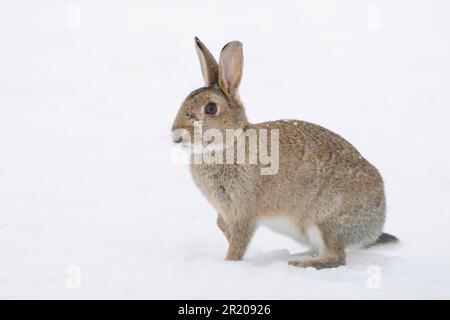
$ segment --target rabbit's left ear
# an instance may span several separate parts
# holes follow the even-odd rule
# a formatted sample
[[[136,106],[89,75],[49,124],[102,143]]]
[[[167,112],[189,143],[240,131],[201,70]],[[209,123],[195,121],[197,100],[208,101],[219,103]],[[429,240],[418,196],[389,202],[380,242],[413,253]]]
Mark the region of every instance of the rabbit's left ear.
[[[216,60],[210,52],[206,47],[200,40],[198,37],[195,37],[195,46],[200,63],[202,73],[206,86],[211,86],[217,84],[218,78],[218,66]]]
[[[243,63],[243,54],[242,43],[238,41],[233,41],[225,45],[221,52],[219,62],[219,86],[224,92],[230,96],[235,96],[238,92],[238,87],[240,83],[242,77]]]

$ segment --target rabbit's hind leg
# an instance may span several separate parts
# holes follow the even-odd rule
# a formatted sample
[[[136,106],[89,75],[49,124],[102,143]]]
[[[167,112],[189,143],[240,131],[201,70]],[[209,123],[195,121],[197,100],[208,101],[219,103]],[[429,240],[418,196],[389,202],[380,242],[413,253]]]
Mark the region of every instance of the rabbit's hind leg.
[[[318,252],[315,250],[311,249],[306,251],[295,253],[290,255],[287,259],[288,262],[292,261],[296,261],[309,259],[317,256]]]
[[[307,268],[308,267],[312,267],[317,269],[330,268],[339,267],[337,266],[345,265],[345,246],[340,244],[341,243],[327,241],[327,239],[323,237],[323,233],[321,231],[318,227],[314,225],[310,225],[306,230],[307,235],[309,240],[312,247],[312,252],[319,252],[318,256],[307,259],[301,259],[291,260],[287,263],[294,266]]]
[[[327,251],[323,254],[317,257],[309,259],[301,260],[289,261],[288,264],[293,266],[306,268],[311,267],[318,269],[331,268],[339,267],[340,266],[345,265],[345,252],[343,249],[339,251]]]

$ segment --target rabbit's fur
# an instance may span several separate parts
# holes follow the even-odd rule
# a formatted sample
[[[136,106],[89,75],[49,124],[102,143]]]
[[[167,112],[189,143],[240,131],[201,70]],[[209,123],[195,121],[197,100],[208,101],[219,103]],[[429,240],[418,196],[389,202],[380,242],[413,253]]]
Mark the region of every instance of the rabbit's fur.
[[[376,168],[372,165],[348,142],[338,135],[320,126],[302,121],[274,121],[256,124],[248,123],[243,105],[239,99],[237,90],[241,79],[243,62],[242,43],[235,41],[229,43],[222,49],[219,65],[206,47],[196,37],[196,46],[206,86],[191,93],[183,103],[171,129],[184,129],[193,134],[195,122],[201,121],[203,128],[215,128],[224,132],[228,129],[256,129],[279,130],[279,168],[276,175],[261,175],[259,164],[190,164],[190,171],[197,186],[218,212],[217,224],[230,242],[226,260],[241,260],[258,225],[269,224],[277,231],[285,233],[304,243],[309,244],[317,256],[288,262],[294,266],[322,268],[345,265],[345,248],[351,245],[368,246],[377,242],[381,235],[385,217],[385,198],[382,178]],[[217,115],[205,114],[204,107],[210,101],[215,102],[219,110]]]

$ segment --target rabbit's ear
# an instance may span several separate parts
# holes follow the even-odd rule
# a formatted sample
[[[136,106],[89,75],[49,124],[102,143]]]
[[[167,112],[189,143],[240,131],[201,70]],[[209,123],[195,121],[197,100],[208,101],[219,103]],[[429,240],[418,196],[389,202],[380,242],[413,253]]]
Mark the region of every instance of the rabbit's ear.
[[[222,90],[226,93],[231,96],[237,95],[238,91],[238,87],[240,83],[242,75],[243,65],[243,56],[242,43],[238,41],[233,41],[225,45],[221,52],[219,62],[219,85]]]
[[[200,63],[203,76],[206,86],[211,86],[217,84],[218,78],[218,66],[216,60],[210,52],[202,42],[195,36],[195,46],[198,56]]]

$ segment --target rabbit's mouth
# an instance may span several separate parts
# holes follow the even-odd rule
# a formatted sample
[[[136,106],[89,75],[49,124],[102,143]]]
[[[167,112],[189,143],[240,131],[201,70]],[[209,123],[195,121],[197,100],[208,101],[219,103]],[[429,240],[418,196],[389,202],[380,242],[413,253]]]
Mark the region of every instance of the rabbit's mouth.
[[[199,128],[199,124],[194,124],[196,131],[193,135],[189,130],[183,129],[176,129],[172,131],[172,139],[175,144],[177,144],[183,152],[188,152],[193,154],[219,152],[226,150],[234,144],[234,139],[230,139],[224,138],[223,134],[218,129],[210,128],[204,129],[203,127]]]
[[[189,153],[194,154],[202,154],[222,151],[226,149],[224,145],[220,143],[216,143],[213,141],[209,142],[197,143],[182,143],[179,145],[182,150]]]

